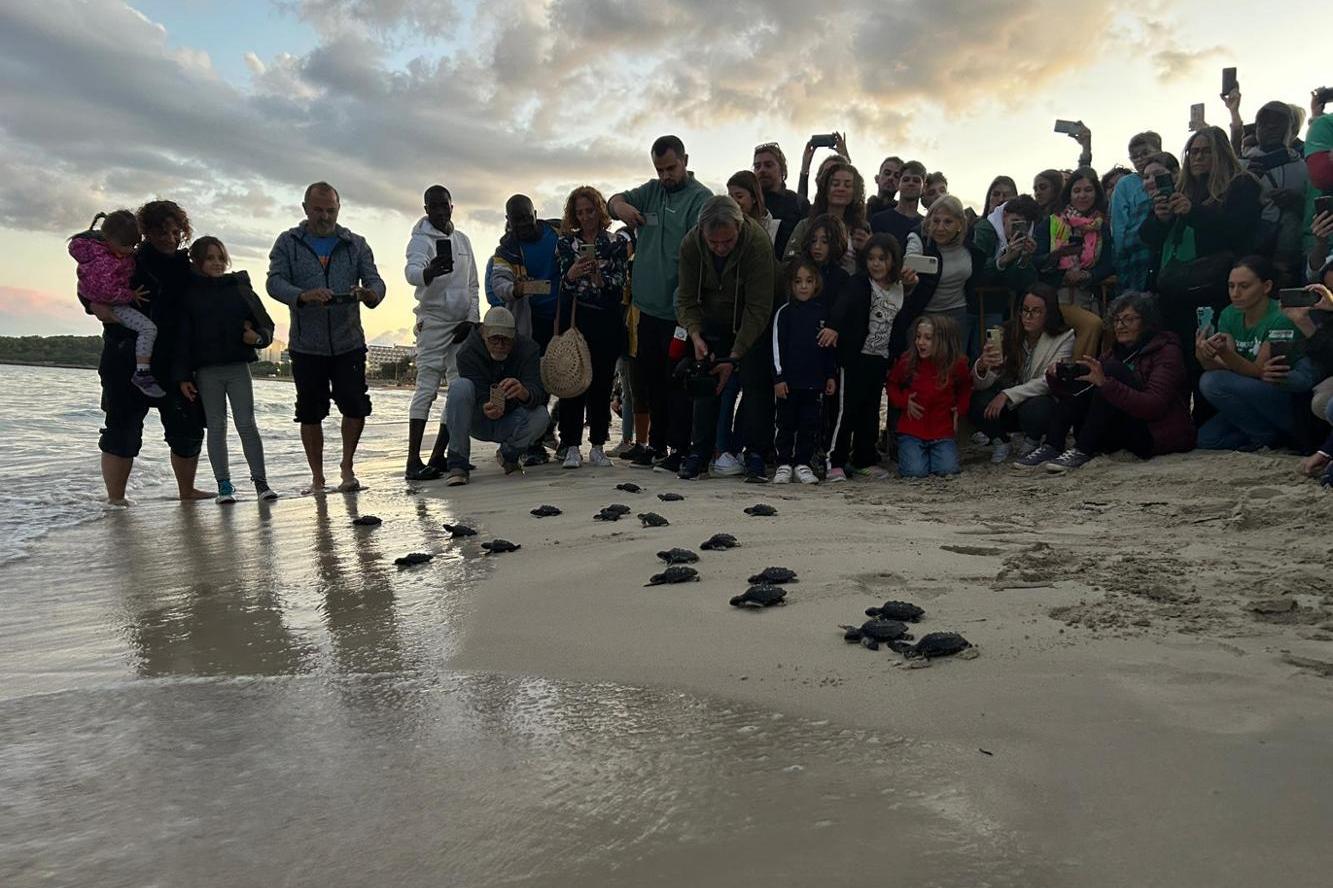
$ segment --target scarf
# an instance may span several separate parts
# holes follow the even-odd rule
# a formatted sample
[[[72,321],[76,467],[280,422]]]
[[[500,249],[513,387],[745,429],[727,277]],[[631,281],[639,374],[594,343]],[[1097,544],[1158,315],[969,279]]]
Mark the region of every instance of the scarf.
[[[1008,245],[1008,233],[1004,224],[1004,212],[1007,201],[997,206],[986,218],[996,232],[997,239],[994,258],[998,258]]]
[[[1101,232],[1105,223],[1105,216],[1099,210],[1090,216],[1084,216],[1069,206],[1058,216],[1054,215],[1050,216],[1051,247],[1053,251],[1067,245],[1072,235],[1076,233],[1082,234],[1084,239],[1081,253],[1077,256],[1062,256],[1057,266],[1062,270],[1077,269],[1089,270],[1097,263],[1101,245]]]

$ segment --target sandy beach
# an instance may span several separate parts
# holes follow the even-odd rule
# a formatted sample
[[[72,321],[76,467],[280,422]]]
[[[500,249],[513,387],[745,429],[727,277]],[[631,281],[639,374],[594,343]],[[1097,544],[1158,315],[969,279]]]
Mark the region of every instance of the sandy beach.
[[[1144,462],[1102,458],[1072,477],[1018,474],[971,452],[961,479],[780,488],[721,480],[689,483],[655,472],[542,467],[504,479],[481,444],[472,486],[407,485],[387,461],[365,466],[363,494],[219,507],[157,500],[44,538],[0,573],[0,817],[0,881],[7,885],[640,885],[860,884],[871,878],[923,885],[1095,886],[1321,884],[1333,863],[1333,592],[1327,543],[1333,496],[1295,475],[1291,457],[1203,453]],[[980,655],[916,668],[895,653],[845,643],[838,628],[888,598],[917,602],[927,613],[914,632],[961,631]],[[697,545],[719,530],[739,537],[739,549],[700,553],[700,583],[644,588],[662,548]],[[798,570],[785,607],[740,611],[726,602],[769,564]],[[669,527],[590,520],[610,502],[666,516]],[[523,545],[516,553],[484,556],[478,542],[499,536]],[[437,554],[429,565],[399,570],[392,559],[413,550]],[[479,538],[451,541],[440,525],[461,520],[478,528]],[[750,517],[741,510],[760,501],[777,507],[777,517]],[[349,524],[365,512],[385,519],[370,531]],[[546,502],[565,514],[538,520],[527,511]]]

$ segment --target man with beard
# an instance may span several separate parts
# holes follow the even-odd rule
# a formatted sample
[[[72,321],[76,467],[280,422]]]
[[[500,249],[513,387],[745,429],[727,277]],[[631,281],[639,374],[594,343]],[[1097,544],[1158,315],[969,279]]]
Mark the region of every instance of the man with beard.
[[[785,155],[776,141],[758,145],[754,150],[753,169],[763,192],[765,206],[780,223],[774,244],[776,256],[783,256],[789,238],[796,225],[809,215],[809,204],[795,192],[786,187],[788,169]]]
[[[876,214],[894,207],[900,178],[903,170],[904,161],[896,156],[889,156],[883,160],[875,179],[878,190],[877,194],[867,199],[867,218],[871,218]]]

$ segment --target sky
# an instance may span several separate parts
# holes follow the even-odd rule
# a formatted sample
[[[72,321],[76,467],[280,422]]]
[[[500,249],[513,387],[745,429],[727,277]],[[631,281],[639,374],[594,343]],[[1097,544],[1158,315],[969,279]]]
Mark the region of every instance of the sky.
[[[1075,4],[1045,0],[843,0],[673,0],[664,4],[613,0],[150,0],[4,0],[0,19],[0,335],[95,334],[99,328],[77,305],[66,237],[86,227],[95,213],[169,197],[187,209],[196,235],[216,234],[261,290],[272,240],[302,219],[300,197],[306,183],[328,179],[343,195],[340,222],[368,239],[389,289],[387,301],[362,316],[368,335],[384,343],[411,343],[413,291],[403,278],[404,250],[427,186],[442,182],[454,193],[456,222],[482,258],[492,253],[503,227],[503,203],[511,193],[528,193],[544,215],[557,217],[571,188],[590,183],[608,195],[652,177],[648,147],[659,134],[681,135],[697,178],[719,193],[732,173],[749,167],[754,144],[781,141],[795,174],[808,135],[845,129],[852,159],[869,182],[883,157],[892,153],[947,173],[951,192],[976,207],[995,174],[1010,174],[1026,192],[1038,170],[1074,166],[1079,146],[1052,131],[1055,118],[1082,119],[1093,131],[1094,167],[1127,164],[1126,142],[1138,130],[1154,129],[1177,154],[1186,139],[1190,104],[1205,101],[1209,123],[1226,124],[1219,93],[1222,66],[1238,67],[1245,119],[1272,98],[1308,106],[1309,93],[1333,78],[1309,63],[1310,53],[1274,49],[1291,43],[1287,16],[1253,16],[1254,6],[1227,0]]]

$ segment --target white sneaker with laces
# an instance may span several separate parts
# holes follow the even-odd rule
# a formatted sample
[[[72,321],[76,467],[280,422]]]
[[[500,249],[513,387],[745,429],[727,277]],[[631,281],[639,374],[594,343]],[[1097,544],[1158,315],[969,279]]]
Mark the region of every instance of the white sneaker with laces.
[[[710,474],[716,476],[737,476],[745,473],[745,468],[741,461],[733,454],[723,452],[709,467]]]
[[[614,465],[604,452],[602,446],[598,445],[593,445],[590,449],[588,460],[589,465],[596,467],[611,467]]]
[[[791,483],[793,476],[793,467],[789,465],[781,465],[776,470],[772,482],[778,484]]]
[[[996,439],[993,445],[991,460],[992,464],[1001,465],[1008,461],[1012,452],[1012,448],[1010,442],[1006,439]]]
[[[576,469],[581,467],[582,463],[582,456],[579,448],[571,445],[568,449],[562,465],[566,469]]]
[[[971,437],[972,442],[980,446],[984,446],[988,444],[990,440],[989,436],[985,432],[977,431]]]
[[[817,484],[819,480],[809,465],[800,465],[795,468],[795,475],[797,480],[802,484],[808,485],[811,484]]]

